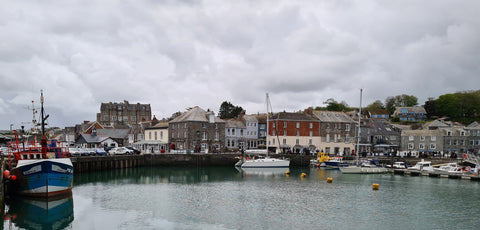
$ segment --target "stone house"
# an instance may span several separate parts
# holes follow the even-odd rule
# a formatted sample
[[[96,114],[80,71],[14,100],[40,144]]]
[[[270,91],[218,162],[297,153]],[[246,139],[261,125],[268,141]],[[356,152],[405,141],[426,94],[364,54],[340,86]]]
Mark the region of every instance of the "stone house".
[[[150,121],[152,116],[150,104],[142,104],[138,103],[134,104],[130,104],[128,101],[124,100],[124,102],[118,103],[111,103],[113,102],[105,103],[101,103],[100,109],[100,113],[97,113],[97,121],[103,125],[112,127],[115,125],[120,123],[125,124],[137,124],[146,121]]]
[[[444,150],[444,134],[443,130],[437,129],[421,129],[417,130],[402,130],[401,135],[401,147],[400,156],[420,156],[421,153],[434,154],[432,153],[443,154]]]
[[[169,131],[168,133],[170,146],[170,150],[182,150],[188,152],[198,151],[207,153],[223,151],[225,148],[225,121],[215,116],[214,111],[206,111],[197,106],[196,106],[169,122]]]
[[[343,112],[323,111],[313,111],[313,115],[315,116],[318,121],[319,125],[319,135],[320,143],[318,144],[323,152],[330,154],[341,155],[350,155],[355,148],[356,141],[356,136],[355,121],[347,114]]]
[[[477,154],[479,153],[480,143],[480,125],[478,122],[474,122],[469,125],[463,128],[466,130],[467,134],[468,143],[467,146],[467,151],[471,153]]]
[[[360,135],[361,135],[362,151],[358,151],[364,155],[368,154],[377,155],[387,155],[392,152],[396,153],[400,148],[401,134],[401,130],[391,125],[387,120],[381,119],[375,119],[371,118],[365,120],[361,126],[361,130]]]

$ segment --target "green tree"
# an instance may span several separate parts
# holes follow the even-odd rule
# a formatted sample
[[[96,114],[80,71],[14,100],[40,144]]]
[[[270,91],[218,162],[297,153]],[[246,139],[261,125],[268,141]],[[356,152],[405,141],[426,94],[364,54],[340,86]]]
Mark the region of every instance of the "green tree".
[[[219,114],[221,119],[229,119],[238,117],[241,112],[244,111],[242,107],[236,106],[235,107],[232,103],[225,101],[221,104],[219,111]]]
[[[376,101],[366,107],[365,106],[365,110],[371,113],[381,113],[386,112],[385,106],[383,104],[380,100],[376,100]]]
[[[387,110],[390,114],[394,114],[393,113],[397,107],[409,107],[418,105],[418,98],[412,95],[401,94],[403,95],[398,95],[394,97],[387,97],[387,98],[385,102],[385,106]]]
[[[340,103],[335,100],[332,98],[328,99],[323,103],[327,105],[326,108],[327,111],[346,111],[348,110],[348,106],[346,102],[344,101],[340,102]]]
[[[433,117],[439,116],[438,115],[436,111],[436,100],[432,99],[434,98],[429,98],[426,102],[425,100],[424,109],[426,110],[427,116],[430,120]]]

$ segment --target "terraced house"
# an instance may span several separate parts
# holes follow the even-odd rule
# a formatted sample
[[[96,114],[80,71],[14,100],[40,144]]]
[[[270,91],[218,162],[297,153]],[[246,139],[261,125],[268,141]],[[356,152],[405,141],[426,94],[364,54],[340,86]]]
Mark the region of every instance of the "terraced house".
[[[314,111],[313,114],[318,120],[319,126],[319,137],[320,143],[318,144],[323,152],[330,154],[341,155],[350,155],[354,149],[355,145],[355,122],[350,116],[343,112],[323,111]]]

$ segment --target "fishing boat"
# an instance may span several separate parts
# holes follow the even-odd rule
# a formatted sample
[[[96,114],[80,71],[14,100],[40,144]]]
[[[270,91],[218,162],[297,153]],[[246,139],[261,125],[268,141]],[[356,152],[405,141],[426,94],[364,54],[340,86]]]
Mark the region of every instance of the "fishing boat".
[[[358,118],[357,138],[356,151],[355,149],[356,157],[356,165],[352,165],[345,167],[341,167],[339,168],[342,173],[347,174],[377,174],[389,172],[386,168],[378,166],[370,161],[360,164],[359,161],[359,152],[358,150],[360,142],[360,135],[361,131],[360,127],[361,123],[362,99],[362,95],[363,89],[360,89],[360,102]]]
[[[47,138],[45,132],[45,121],[48,116],[45,116],[43,105],[43,90],[41,93],[41,141],[37,143],[36,136],[32,141],[26,140],[15,131],[15,141],[8,143],[8,149],[9,153],[8,158],[8,166],[11,171],[4,171],[4,176],[8,183],[8,191],[14,194],[18,195],[36,197],[51,197],[70,193],[72,189],[73,177],[73,165],[70,158],[68,148],[61,143],[53,140],[48,144]]]
[[[320,163],[320,167],[324,167],[332,169],[336,169],[348,167],[349,165],[348,163],[343,161],[343,157],[334,157],[329,160],[323,161],[324,162]]]
[[[268,133],[269,127],[269,106],[271,112],[271,106],[269,98],[268,93],[266,94],[267,114],[267,121],[266,144],[266,150],[263,150],[264,154],[260,155],[260,154],[256,157],[249,157],[243,156],[236,164],[237,167],[246,168],[288,168],[290,164],[290,159],[283,159],[273,158],[269,157],[268,152],[269,146],[268,142],[269,132]],[[257,151],[262,151],[261,149]]]

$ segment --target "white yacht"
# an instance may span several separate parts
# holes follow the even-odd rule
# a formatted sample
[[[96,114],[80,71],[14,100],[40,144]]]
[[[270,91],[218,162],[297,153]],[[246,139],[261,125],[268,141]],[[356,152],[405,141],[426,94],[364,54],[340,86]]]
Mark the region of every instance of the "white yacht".
[[[431,166],[431,162],[429,161],[423,161],[419,162],[415,165],[412,167],[408,168],[408,170],[426,171],[434,171],[434,167]]]

